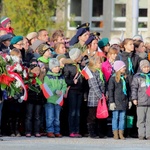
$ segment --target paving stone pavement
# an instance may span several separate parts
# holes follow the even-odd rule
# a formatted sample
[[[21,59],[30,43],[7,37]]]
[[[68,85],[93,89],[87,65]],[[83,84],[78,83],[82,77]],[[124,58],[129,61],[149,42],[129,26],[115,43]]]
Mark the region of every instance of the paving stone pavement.
[[[150,140],[141,140],[130,138],[125,139],[127,140],[115,140],[112,138],[101,139],[81,138],[71,138],[67,137],[59,138],[49,138],[45,137],[37,138],[33,137],[29,138],[23,137],[2,137],[3,141],[0,141],[0,150],[149,150],[150,148]]]

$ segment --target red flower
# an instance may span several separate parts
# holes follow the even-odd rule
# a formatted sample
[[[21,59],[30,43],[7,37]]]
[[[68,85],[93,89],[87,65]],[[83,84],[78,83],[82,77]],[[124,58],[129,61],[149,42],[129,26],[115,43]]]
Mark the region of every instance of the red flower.
[[[8,87],[11,83],[12,82],[14,81],[14,78],[12,78],[9,76],[5,74],[2,74],[0,77],[0,83],[3,84],[8,85]]]
[[[32,84],[36,84],[36,80],[34,79],[32,79]]]

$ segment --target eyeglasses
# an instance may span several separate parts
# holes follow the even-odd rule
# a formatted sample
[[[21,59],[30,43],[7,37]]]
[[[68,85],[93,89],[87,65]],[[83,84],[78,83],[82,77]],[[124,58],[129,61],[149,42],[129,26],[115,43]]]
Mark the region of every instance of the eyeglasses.
[[[23,46],[25,44],[21,43],[23,44],[17,44],[15,45]]]

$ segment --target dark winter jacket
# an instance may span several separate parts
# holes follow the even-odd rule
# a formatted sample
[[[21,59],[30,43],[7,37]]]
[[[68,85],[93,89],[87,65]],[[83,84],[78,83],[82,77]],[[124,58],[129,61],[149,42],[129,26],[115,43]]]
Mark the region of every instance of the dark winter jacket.
[[[130,53],[123,51],[121,54],[120,52],[116,58],[116,60],[122,60],[126,65],[126,74],[128,75],[129,83],[131,84],[133,76],[133,75],[137,73],[139,69],[139,63],[141,59],[140,58],[135,52],[130,52]],[[133,65],[133,69],[134,73],[133,74],[129,72],[128,65],[129,67],[128,61],[128,57],[131,58],[132,63]]]
[[[75,66],[77,65],[71,64],[66,64],[64,67],[63,72],[67,86],[69,87],[70,85],[70,89],[68,90],[72,90],[78,92],[76,91],[81,92],[83,92],[83,78],[81,74],[78,80],[77,84],[74,84],[74,78],[76,74],[78,71],[77,67]]]
[[[131,96],[132,100],[138,100],[138,106],[150,106],[150,95],[149,97],[146,93],[147,86],[146,88],[146,81],[145,77],[140,75],[140,73],[137,73],[133,78],[133,80],[131,86]]]
[[[116,110],[126,110],[126,109],[128,105],[130,94],[130,88],[128,80],[128,78],[125,79],[127,92],[127,95],[124,94],[122,88],[123,90],[123,86],[121,78],[120,81],[117,83],[115,79],[115,76],[114,75],[112,76],[111,77],[108,84],[108,89],[109,103],[113,103],[114,102],[116,106]]]
[[[41,92],[39,93],[35,92],[29,89],[28,92],[28,98],[27,102],[33,104],[37,104],[41,105],[45,103],[45,100],[42,92],[39,85],[37,84],[31,86],[37,87],[35,88],[37,89]]]

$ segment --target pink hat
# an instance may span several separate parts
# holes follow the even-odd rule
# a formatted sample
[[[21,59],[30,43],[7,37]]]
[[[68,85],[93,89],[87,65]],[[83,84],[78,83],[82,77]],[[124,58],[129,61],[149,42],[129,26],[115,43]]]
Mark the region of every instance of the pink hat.
[[[116,72],[120,70],[121,69],[126,66],[124,62],[120,60],[116,60],[118,61],[115,61],[113,67]]]

